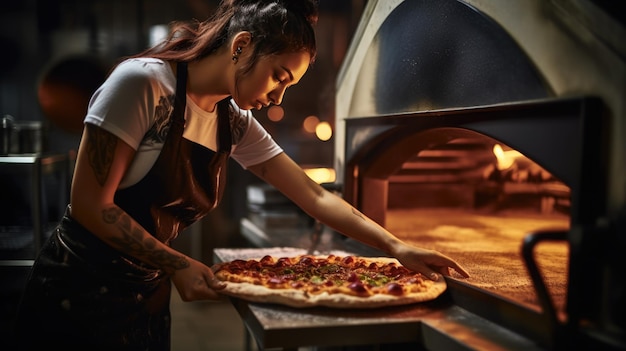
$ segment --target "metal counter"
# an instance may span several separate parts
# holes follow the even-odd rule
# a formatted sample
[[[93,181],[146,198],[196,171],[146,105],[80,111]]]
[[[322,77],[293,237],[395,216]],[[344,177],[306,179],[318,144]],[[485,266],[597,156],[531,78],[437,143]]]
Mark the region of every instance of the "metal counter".
[[[30,267],[36,255],[49,235],[59,217],[47,218],[44,214],[47,210],[45,200],[45,193],[44,176],[55,177],[57,187],[56,194],[52,193],[47,195],[56,200],[56,209],[62,214],[69,201],[69,189],[71,180],[72,164],[72,159],[69,154],[46,154],[34,153],[32,154],[13,154],[0,156],[0,173],[8,177],[24,177],[29,185],[24,191],[29,199],[30,215],[32,226],[11,225],[7,226],[0,226],[0,266],[15,267]],[[1,201],[16,201],[16,199],[3,197]]]
[[[449,293],[445,293],[433,301],[403,306],[368,309],[338,309],[322,307],[308,308],[296,308],[272,304],[252,303],[238,298],[229,298],[240,315],[245,326],[259,350],[273,349],[296,350],[302,347],[311,347],[332,350],[349,346],[359,347],[359,350],[396,350],[404,348],[418,350],[422,348],[430,350],[541,350],[535,343],[455,305]],[[228,248],[218,248],[214,250],[215,263],[239,259],[259,258],[265,255],[288,256],[306,253],[306,249],[280,246],[275,247],[234,249]],[[324,253],[346,254],[350,252],[336,249]]]

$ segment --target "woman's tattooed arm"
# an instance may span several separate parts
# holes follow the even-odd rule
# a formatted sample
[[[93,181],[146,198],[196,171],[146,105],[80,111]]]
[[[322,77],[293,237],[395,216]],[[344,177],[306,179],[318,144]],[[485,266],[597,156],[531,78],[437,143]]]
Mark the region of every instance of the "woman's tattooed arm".
[[[106,131],[98,127],[87,124],[86,129],[88,134],[89,142],[87,146],[87,150],[89,161],[98,182],[101,186],[105,183],[109,173],[118,138]]]
[[[113,241],[118,248],[134,256],[145,258],[148,263],[160,268],[168,274],[173,275],[176,270],[187,268],[190,265],[184,255],[175,255],[163,249],[158,248],[156,239],[149,235],[144,235],[144,231],[140,227],[136,226],[130,216],[117,207],[111,207],[103,211],[103,218],[104,222],[115,226],[122,234],[120,238],[115,238]]]
[[[168,274],[173,275],[175,271],[185,268],[190,265],[186,257],[182,254],[176,255],[164,249],[160,249],[157,240],[146,232],[126,213],[116,206],[103,209],[102,218],[105,223],[113,225],[121,234],[113,239],[112,243],[118,249],[143,260],[147,263],[159,268]],[[116,136],[98,127],[88,124],[86,128],[89,142],[87,146],[88,159],[98,183],[103,187],[106,182],[110,172],[118,140]]]

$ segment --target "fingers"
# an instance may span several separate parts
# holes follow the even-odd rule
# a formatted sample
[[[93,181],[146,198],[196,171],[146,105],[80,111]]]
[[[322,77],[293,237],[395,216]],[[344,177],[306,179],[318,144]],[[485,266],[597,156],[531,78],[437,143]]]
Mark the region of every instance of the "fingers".
[[[470,277],[469,273],[456,262],[452,259],[442,254],[438,253],[440,259],[433,259],[438,262],[433,264],[433,266],[438,267],[442,275],[450,276],[450,268],[453,269],[466,279]]]
[[[213,273],[214,273],[221,269],[221,267],[225,264],[223,263],[217,263],[213,265],[210,268]]]
[[[185,291],[185,298],[182,299],[185,301],[208,300],[219,300],[221,296],[218,291],[224,288],[214,281],[216,279],[206,279],[206,278],[200,281],[199,281],[195,288]],[[183,294],[180,295],[183,296]]]
[[[214,277],[211,277],[211,278],[207,280],[207,285],[213,290],[217,290],[215,291],[222,290],[226,287],[226,283]]]
[[[208,299],[213,300],[218,300],[222,297],[219,291],[226,287],[226,283],[217,279],[213,273],[212,269],[200,262],[190,259],[190,266],[186,268],[177,271],[171,278],[177,289],[183,301],[187,301],[204,300]]]
[[[204,277],[204,280],[209,289],[208,293],[211,299],[217,300],[220,296],[218,292],[221,290],[223,290],[226,286],[225,282],[221,281],[214,276],[212,271],[210,269]]]
[[[446,259],[449,261],[447,265],[446,264],[446,268],[452,268],[453,269],[458,273],[465,278],[469,278],[470,277],[469,273],[456,262],[453,260],[449,258]],[[449,269],[448,270],[448,277],[450,274]]]
[[[433,266],[433,268],[420,269],[419,272],[425,275],[429,280],[437,281],[440,277],[440,275],[447,276],[451,277],[451,269],[456,271],[465,278],[469,278],[469,274],[463,269],[459,266],[447,267],[449,266]]]
[[[450,268],[448,267],[439,267],[439,273],[445,276],[450,276]]]
[[[409,249],[406,251],[399,250],[399,256],[417,271],[423,274],[428,278],[432,280],[436,280],[440,278],[440,275],[447,276],[451,276],[451,269],[455,270],[460,275],[465,278],[469,278],[470,276],[468,272],[459,264],[449,257],[435,250],[423,249],[409,246],[405,247],[401,247],[401,249]]]
[[[424,263],[420,262],[415,270],[415,271],[420,273],[426,277],[426,278],[431,280],[436,281],[440,279],[440,275],[434,270]]]
[[[452,267],[456,272],[460,274],[465,278],[469,278],[470,276],[468,272],[459,265],[455,263],[453,267]]]
[[[468,272],[458,265],[456,264],[452,264],[449,266],[438,266],[438,270],[442,275],[447,276],[451,276],[451,269],[455,271],[459,274],[464,278],[469,278],[470,276]]]

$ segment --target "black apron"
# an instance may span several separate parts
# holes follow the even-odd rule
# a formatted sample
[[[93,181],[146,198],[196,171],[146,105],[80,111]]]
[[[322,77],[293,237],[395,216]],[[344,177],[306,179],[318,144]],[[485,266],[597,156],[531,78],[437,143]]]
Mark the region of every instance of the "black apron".
[[[113,249],[72,219],[68,210],[36,259],[24,293],[16,322],[16,349],[31,350],[66,346],[86,350],[170,350],[170,303],[171,283],[169,277],[159,270],[142,263]],[[185,228],[205,215],[216,206],[221,198],[225,184],[227,161],[230,154],[232,137],[230,129],[228,99],[218,103],[218,152],[213,151],[183,138],[187,69],[186,64],[178,62],[176,96],[168,133],[161,152],[154,165],[143,179],[133,186],[116,192],[115,202],[161,242],[168,244]]]

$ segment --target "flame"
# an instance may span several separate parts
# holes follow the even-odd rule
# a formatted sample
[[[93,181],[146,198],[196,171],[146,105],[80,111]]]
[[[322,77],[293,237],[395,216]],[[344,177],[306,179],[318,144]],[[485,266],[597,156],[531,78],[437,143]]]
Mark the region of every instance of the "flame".
[[[493,148],[493,152],[496,157],[497,161],[497,166],[498,170],[503,170],[511,168],[515,163],[518,158],[525,157],[521,153],[515,150],[509,150],[505,151],[500,144],[495,144]]]

